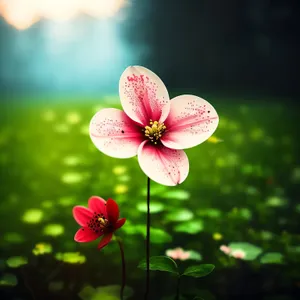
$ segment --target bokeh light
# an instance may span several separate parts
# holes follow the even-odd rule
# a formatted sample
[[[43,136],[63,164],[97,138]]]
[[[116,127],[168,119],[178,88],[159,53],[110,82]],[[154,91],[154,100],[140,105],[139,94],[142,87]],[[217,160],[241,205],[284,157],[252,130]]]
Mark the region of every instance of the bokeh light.
[[[9,24],[20,30],[26,29],[42,18],[50,19],[54,21],[67,21],[82,13],[90,15],[97,18],[104,17],[108,17],[112,16],[119,11],[119,10],[124,4],[124,0],[66,0],[62,1],[58,0],[0,0],[0,13]]]

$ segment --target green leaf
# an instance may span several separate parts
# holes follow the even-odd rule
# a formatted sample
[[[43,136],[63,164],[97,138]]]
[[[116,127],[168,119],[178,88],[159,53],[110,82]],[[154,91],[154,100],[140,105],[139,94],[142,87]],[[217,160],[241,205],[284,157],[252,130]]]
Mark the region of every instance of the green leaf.
[[[26,257],[20,256],[11,256],[13,257],[9,257],[6,261],[6,264],[11,268],[17,268],[23,266],[21,265],[26,265],[28,263],[28,259]]]
[[[275,196],[271,196],[273,197],[269,197],[266,202],[266,205],[272,207],[279,207],[283,206],[287,204],[287,200],[281,197]]]
[[[107,286],[102,286],[95,288],[91,286],[86,286],[82,289],[78,295],[80,299],[85,300],[119,300],[120,298],[120,292],[121,286],[117,285],[111,285]],[[131,297],[134,293],[132,288],[128,286],[125,286],[124,293],[124,300],[125,300]]]
[[[154,257],[150,257],[150,270],[157,271],[162,271],[169,272],[174,274],[179,275],[178,270],[178,268],[176,262],[172,259],[166,256],[152,256]],[[138,268],[145,270],[146,270],[147,266],[146,265],[146,260],[144,259],[139,263]]]
[[[260,261],[262,264],[282,264],[283,262],[283,255],[280,253],[272,252],[264,254],[261,258]]]
[[[172,236],[165,231],[159,228],[156,228],[150,227],[151,243],[158,244],[171,242],[172,240]],[[134,225],[128,221],[128,225],[127,222],[125,227],[124,225],[124,231],[128,234],[130,235],[141,234],[146,238],[146,226],[143,224],[136,224]]]
[[[150,205],[150,210],[151,214],[156,213],[158,213],[164,210],[164,204],[159,202],[151,202]],[[145,213],[147,212],[147,204],[144,202],[140,202],[142,203],[138,203],[137,206],[136,205],[138,211]]]
[[[300,254],[300,246],[289,246],[287,249],[287,251],[291,254],[298,254],[296,255]]]
[[[191,234],[196,234],[202,231],[204,227],[203,224],[202,220],[194,220],[196,221],[192,221],[184,222],[179,224],[174,227],[174,231],[179,232],[183,232]]]
[[[7,274],[3,274],[0,278],[0,286],[10,286],[12,287],[17,285],[18,284],[18,280],[16,276],[15,275],[10,273],[5,273]]]
[[[183,190],[177,190],[169,191],[169,190],[163,194],[162,197],[162,198],[166,199],[179,200],[185,200],[189,199],[190,195],[187,191]]]
[[[246,260],[253,260],[257,258],[262,252],[262,249],[253,245],[249,243],[244,242],[246,243],[241,242],[243,243],[231,243],[227,246],[233,251],[238,250],[245,252],[245,257],[241,259]]]
[[[197,212],[199,216],[204,216],[210,218],[217,218],[221,217],[221,213],[222,214],[220,210],[213,208],[208,208],[204,209],[199,209]]]
[[[154,196],[161,196],[164,192],[168,191],[167,190],[166,186],[161,185],[153,183],[151,187],[151,195]],[[141,193],[144,196],[148,195],[147,194],[147,189],[146,187],[144,188],[143,189]]]
[[[193,250],[187,250],[190,254],[190,255],[189,259],[193,260],[197,260],[198,261],[202,260],[202,255],[200,253]]]
[[[172,241],[172,236],[166,232],[160,229],[154,228],[150,228],[151,240],[151,242],[156,244],[167,243]]]
[[[150,227],[151,243],[159,244],[162,243],[167,243],[172,241],[172,236],[165,231],[161,229],[157,228]],[[143,226],[143,232],[142,232],[145,238],[146,238],[146,228],[147,227]]]
[[[212,264],[200,264],[202,265],[197,265],[191,266],[186,269],[182,275],[189,276],[197,278],[202,277],[204,277],[211,273],[214,269],[216,267]]]
[[[193,214],[190,210],[186,209],[176,209],[174,210],[173,210],[169,213],[166,216],[166,220],[169,221],[173,221],[178,222],[183,221],[187,221],[192,219],[194,215]]]

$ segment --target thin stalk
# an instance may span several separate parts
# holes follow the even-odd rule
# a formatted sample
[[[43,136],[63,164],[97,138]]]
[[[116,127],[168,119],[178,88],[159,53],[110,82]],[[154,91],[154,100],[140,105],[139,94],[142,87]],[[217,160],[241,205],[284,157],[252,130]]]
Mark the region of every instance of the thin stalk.
[[[121,238],[117,237],[116,238],[116,239],[118,243],[120,250],[121,257],[122,263],[122,284],[120,292],[120,299],[123,300],[123,298],[124,290],[126,282],[126,267],[125,260],[124,249],[123,244]]]
[[[147,228],[146,247],[146,268],[147,266],[146,273],[146,287],[145,298],[143,299],[147,300],[149,295],[150,287],[150,179],[148,176],[147,181]]]
[[[180,292],[180,280],[181,276],[179,274],[177,281],[176,295],[175,300],[179,300]]]

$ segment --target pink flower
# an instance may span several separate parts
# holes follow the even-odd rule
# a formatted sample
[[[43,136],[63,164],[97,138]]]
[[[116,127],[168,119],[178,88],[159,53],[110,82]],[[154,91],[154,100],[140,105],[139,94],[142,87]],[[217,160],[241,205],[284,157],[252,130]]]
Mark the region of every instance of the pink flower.
[[[119,219],[119,209],[117,204],[113,199],[108,199],[107,202],[103,199],[96,196],[92,196],[88,201],[88,208],[81,206],[75,206],[73,209],[73,214],[74,218],[81,227],[76,233],[73,239],[78,242],[89,242],[103,236],[98,246],[99,249],[103,248],[111,241],[114,231],[123,226],[126,220],[125,218]]]
[[[220,249],[224,254],[229,255],[231,252],[231,248],[225,245],[221,245],[220,248]]]
[[[182,248],[178,247],[172,250],[168,250],[166,251],[166,255],[174,259],[175,260],[182,260],[182,261],[186,260],[190,258],[190,254],[189,251],[184,251]]]
[[[146,68],[138,66],[131,66],[126,69],[121,76],[119,86],[120,99],[124,111],[112,108],[104,109],[95,114],[90,123],[90,137],[97,148],[105,154],[117,158],[129,158],[137,155],[140,167],[145,174],[154,181],[164,185],[172,186],[182,183],[187,177],[189,170],[189,161],[183,149],[190,148],[200,144],[209,138],[217,128],[219,118],[213,106],[203,99],[193,95],[183,95],[175,97],[170,101],[168,92],[164,84],[158,76]]]
[[[246,254],[243,250],[239,249],[235,249],[237,250],[233,250],[230,254],[231,256],[237,259],[241,259],[245,258]]]

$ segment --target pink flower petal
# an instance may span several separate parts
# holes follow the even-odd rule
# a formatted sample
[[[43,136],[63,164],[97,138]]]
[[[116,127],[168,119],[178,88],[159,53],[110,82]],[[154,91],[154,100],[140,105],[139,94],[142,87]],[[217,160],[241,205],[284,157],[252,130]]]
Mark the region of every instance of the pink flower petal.
[[[241,259],[245,258],[246,254],[243,250],[242,250],[236,249],[238,250],[233,250],[230,255],[235,258],[237,259]]]
[[[90,124],[90,136],[95,146],[106,155],[118,158],[129,158],[136,155],[138,147],[144,139],[140,129],[123,111],[112,108],[107,109],[103,109],[94,115]]]
[[[174,250],[167,250],[166,253],[167,256],[171,257],[171,258],[176,260],[177,258],[178,260],[178,256],[176,251]]]
[[[164,122],[168,115],[170,110],[170,103],[168,91],[160,78],[154,73],[146,68],[139,66],[131,66],[126,69],[121,76],[119,86],[120,100],[125,113],[133,120],[144,126],[149,125],[150,118],[154,121]]]
[[[107,218],[106,206],[106,202],[103,198],[96,196],[91,196],[88,201],[88,205],[89,209],[93,212],[96,212],[102,214]]]
[[[126,221],[126,218],[123,218],[119,219],[116,223],[115,228],[114,226],[115,230],[116,230],[121,227],[123,226]]]
[[[221,251],[225,254],[229,255],[231,252],[232,251],[231,248],[225,245],[221,245],[220,248]]]
[[[97,234],[95,233],[87,227],[83,228],[80,228],[76,233],[74,237],[74,240],[77,242],[88,242],[92,241],[96,239],[102,235],[104,234],[102,233]]]
[[[106,246],[111,240],[113,235],[113,233],[111,232],[106,234],[105,234],[99,244],[98,247],[99,250]]]
[[[138,150],[138,159],[140,166],[142,170],[148,177],[154,181],[164,185],[170,186],[174,186],[183,182],[186,178],[188,174],[189,170],[189,162],[187,156],[183,150],[175,150],[167,148],[162,145],[151,145],[149,141],[144,141],[140,146]]]
[[[85,207],[81,206],[75,206],[73,209],[73,216],[77,223],[82,226],[85,227],[92,217],[93,216],[93,212],[89,209]]]
[[[218,126],[219,118],[217,113],[213,106],[205,100],[193,95],[181,95],[171,100],[171,110],[165,122],[167,129],[166,133],[162,136],[161,141],[165,146],[174,149],[184,149],[193,147],[207,140],[214,132]]]
[[[181,254],[179,259],[183,261],[189,259],[190,257],[190,253],[187,251],[182,253]]]

